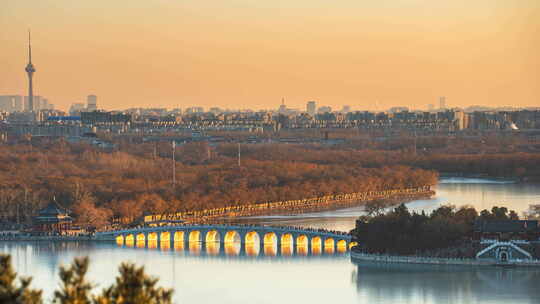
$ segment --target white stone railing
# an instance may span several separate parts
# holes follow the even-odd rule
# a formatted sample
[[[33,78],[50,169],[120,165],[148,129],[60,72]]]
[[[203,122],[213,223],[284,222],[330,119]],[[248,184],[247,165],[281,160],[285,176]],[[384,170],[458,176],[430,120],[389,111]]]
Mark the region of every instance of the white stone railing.
[[[400,256],[377,254],[372,254],[357,252],[353,250],[351,253],[351,259],[365,261],[389,263],[399,263],[420,264],[443,265],[467,265],[472,266],[491,265],[498,264],[497,260],[486,259],[458,258],[443,258],[429,257],[407,256]],[[540,266],[540,260],[525,260],[517,259],[512,261],[508,264],[513,264],[525,266]]]
[[[479,242],[482,244],[492,244],[500,242],[499,240],[495,239],[483,239]],[[509,240],[510,243],[519,244],[530,244],[530,242],[526,240]]]

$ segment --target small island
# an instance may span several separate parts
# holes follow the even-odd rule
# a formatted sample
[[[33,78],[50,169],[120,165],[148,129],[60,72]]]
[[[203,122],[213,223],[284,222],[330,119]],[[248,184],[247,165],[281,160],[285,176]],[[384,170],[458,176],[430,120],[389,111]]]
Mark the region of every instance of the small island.
[[[486,265],[528,265],[540,266],[540,229],[537,218],[538,214],[530,214],[527,219],[520,220],[518,214],[503,207],[497,207],[479,212],[470,206],[456,207],[449,205],[441,206],[430,214],[412,212],[403,204],[386,213],[382,208],[368,208],[369,215],[361,217],[356,221],[356,228],[352,230],[353,240],[359,244],[350,251],[353,260],[384,262],[399,262],[425,264]]]

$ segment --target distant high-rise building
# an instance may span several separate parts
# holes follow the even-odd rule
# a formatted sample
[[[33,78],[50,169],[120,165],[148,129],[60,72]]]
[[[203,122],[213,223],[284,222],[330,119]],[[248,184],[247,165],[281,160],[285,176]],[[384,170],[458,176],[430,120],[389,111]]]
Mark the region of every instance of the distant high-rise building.
[[[461,130],[462,130],[468,127],[467,125],[468,123],[468,116],[465,112],[461,111],[454,111],[454,121],[456,129]]]
[[[78,116],[82,113],[81,112],[85,110],[85,106],[84,103],[73,103],[70,108],[69,111],[70,115],[74,116]]]
[[[428,104],[427,109],[429,112],[433,111],[435,107],[434,106],[433,104]]]
[[[0,96],[0,111],[11,112],[11,110],[13,107],[13,101],[12,96],[6,95],[8,96]]]
[[[33,89],[33,75],[36,71],[35,68],[32,63],[31,41],[31,35],[29,30],[28,53],[29,57],[29,61],[25,69],[26,73],[27,73],[29,82],[28,91],[28,108],[26,108],[30,111],[34,111]]]
[[[214,114],[218,114],[222,112],[224,112],[218,107],[211,107],[209,110],[209,112]]]
[[[40,101],[38,110],[49,110],[49,104],[48,99],[44,98],[43,97]]]
[[[91,112],[93,111],[97,111],[97,96],[95,95],[88,95],[87,98],[87,111]]]
[[[31,112],[34,111],[38,111],[41,109],[40,108],[42,97],[38,95],[34,96],[33,95],[31,99],[30,96],[24,96],[24,110],[27,111]]]
[[[24,103],[23,96],[17,95],[14,98],[14,111],[16,112],[20,112],[24,111]]]
[[[348,105],[344,105],[341,111],[343,113],[347,113],[351,112],[351,107]]]
[[[23,111],[23,104],[22,100],[23,100],[22,96],[18,95],[2,95],[4,96],[0,96],[0,111],[11,112]]]
[[[279,108],[278,111],[279,113],[284,114],[287,112],[287,108],[285,104],[285,100],[286,99],[282,98],[282,103]]]
[[[442,110],[446,109],[446,97],[443,96],[439,98],[439,108]]]
[[[394,113],[407,112],[409,111],[408,107],[393,107],[388,110],[389,113]]]
[[[312,116],[314,116],[316,113],[316,101],[308,101],[306,108],[308,114]]]
[[[43,98],[41,102],[41,109],[44,110],[54,110],[54,105],[50,103],[48,99],[44,98]]]
[[[202,113],[204,112],[204,108],[203,107],[199,107],[195,106],[196,107],[190,107],[185,110],[185,113],[188,114]]]

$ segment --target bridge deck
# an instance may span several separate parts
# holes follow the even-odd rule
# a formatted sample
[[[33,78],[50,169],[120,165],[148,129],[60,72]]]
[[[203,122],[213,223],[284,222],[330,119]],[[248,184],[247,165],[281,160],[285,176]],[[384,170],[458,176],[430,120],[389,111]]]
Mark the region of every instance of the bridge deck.
[[[101,239],[108,239],[112,240],[118,236],[136,235],[143,234],[147,235],[153,233],[170,232],[185,232],[198,231],[202,234],[206,234],[211,231],[217,231],[222,238],[227,232],[236,232],[241,236],[241,240],[244,241],[244,235],[251,232],[256,232],[260,237],[272,233],[279,237],[290,233],[295,238],[302,235],[313,238],[316,237],[327,239],[343,240],[349,242],[351,241],[351,235],[344,232],[323,230],[321,229],[308,229],[300,227],[285,226],[287,227],[277,226],[240,225],[191,225],[174,225],[154,227],[143,227],[119,230],[115,230],[100,232],[96,233],[96,238]],[[205,241],[203,237],[201,241]]]

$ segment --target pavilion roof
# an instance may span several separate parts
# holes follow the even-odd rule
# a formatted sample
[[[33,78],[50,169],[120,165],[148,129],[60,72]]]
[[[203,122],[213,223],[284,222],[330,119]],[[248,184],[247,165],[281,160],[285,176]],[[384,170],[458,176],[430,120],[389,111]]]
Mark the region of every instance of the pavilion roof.
[[[57,202],[55,198],[53,198],[46,207],[38,211],[38,216],[41,217],[46,217],[65,216],[69,216],[70,212],[68,209],[64,208]]]

